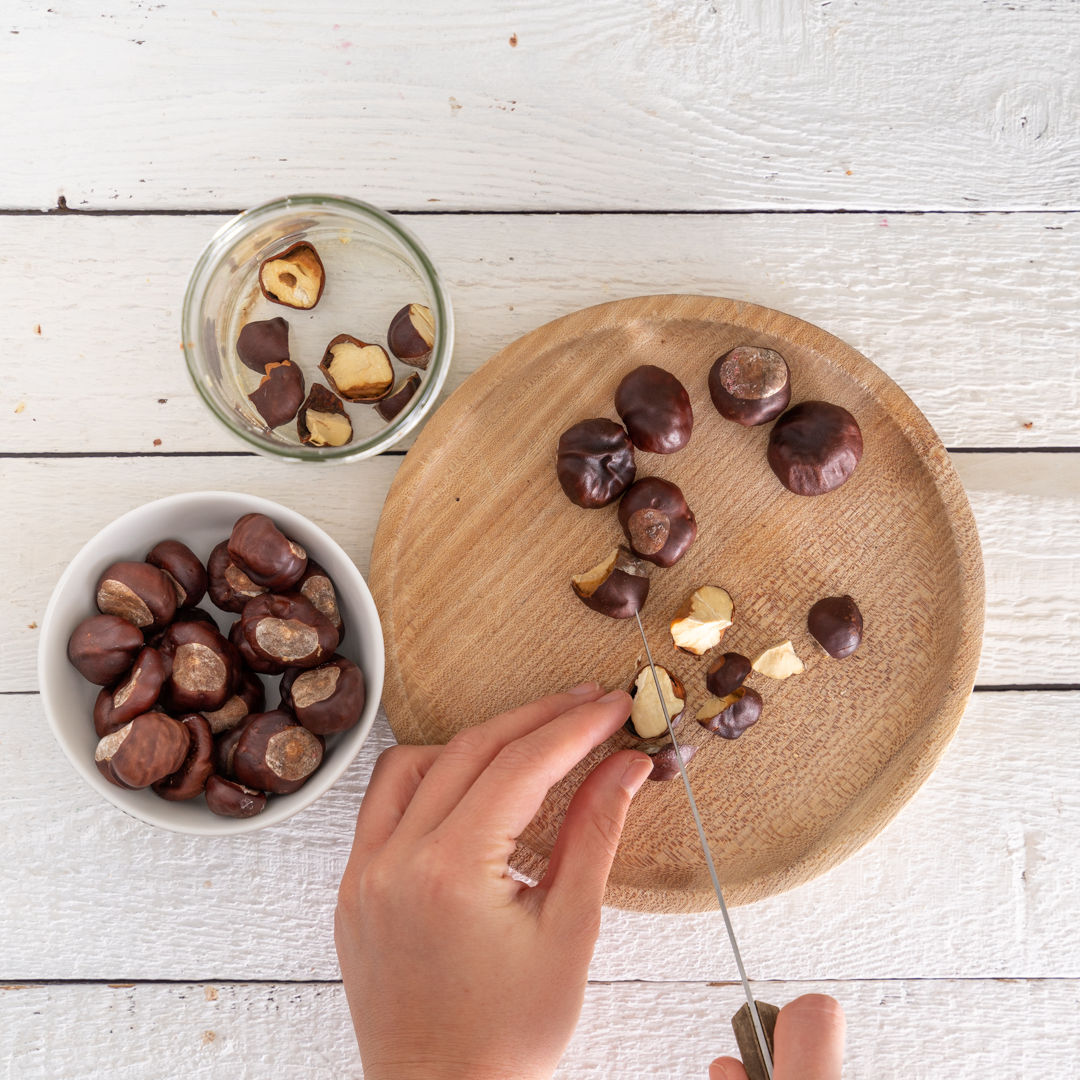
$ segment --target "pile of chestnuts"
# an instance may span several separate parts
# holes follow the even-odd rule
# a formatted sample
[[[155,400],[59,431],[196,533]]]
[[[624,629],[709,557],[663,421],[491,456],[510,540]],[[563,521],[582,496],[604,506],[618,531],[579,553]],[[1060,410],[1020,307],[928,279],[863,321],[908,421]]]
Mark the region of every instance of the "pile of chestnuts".
[[[366,697],[363,673],[353,662],[335,652],[345,632],[333,582],[299,544],[284,535],[267,515],[252,512],[236,520],[229,537],[214,547],[205,566],[183,542],[166,538],[153,547],[143,562],[119,561],[105,569],[95,586],[98,613],[78,624],[68,642],[68,659],[87,680],[101,687],[92,713],[98,741],[95,764],[107,781],[127,789],[149,789],[168,801],[192,800],[203,794],[209,810],[226,817],[249,818],[265,809],[269,796],[296,792],[323,762],[326,736],[347,730],[359,721]],[[206,595],[221,610],[238,616],[227,635],[221,633],[212,615],[198,605]],[[280,676],[278,708],[267,711],[262,676]]]

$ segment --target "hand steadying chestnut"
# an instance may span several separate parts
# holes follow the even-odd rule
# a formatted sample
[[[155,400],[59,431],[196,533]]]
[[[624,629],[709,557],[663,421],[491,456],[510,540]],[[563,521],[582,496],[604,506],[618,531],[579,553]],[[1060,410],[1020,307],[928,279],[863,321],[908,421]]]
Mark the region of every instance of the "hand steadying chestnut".
[[[545,876],[534,888],[512,879],[507,866],[517,838],[535,815],[549,789],[626,721],[632,704],[628,694],[589,684],[545,698],[464,730],[445,746],[395,746],[380,756],[358,815],[353,848],[342,880],[335,917],[335,939],[366,1080],[536,1080],[551,1077],[570,1039],[582,1007],[589,964],[599,929],[604,889],[629,804],[653,767],[646,754],[621,749],[601,762],[580,786],[568,809]],[[776,1080],[839,1080],[843,1035],[842,1014],[833,999],[809,995],[782,1009],[776,1032]],[[710,1080],[742,1080],[738,1066],[723,1058],[710,1067]]]

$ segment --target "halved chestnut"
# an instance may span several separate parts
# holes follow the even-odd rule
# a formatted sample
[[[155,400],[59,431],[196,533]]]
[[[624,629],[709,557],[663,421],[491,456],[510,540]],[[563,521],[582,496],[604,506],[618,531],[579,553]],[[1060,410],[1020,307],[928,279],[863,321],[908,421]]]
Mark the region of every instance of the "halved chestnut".
[[[611,618],[621,619],[632,617],[640,611],[644,604],[649,590],[649,579],[644,564],[632,555],[628,549],[620,546],[601,562],[586,572],[572,577],[571,584],[574,592],[589,608]]]
[[[353,430],[351,421],[340,398],[322,384],[317,383],[312,385],[305,400],[297,413],[297,431],[301,442],[310,445],[335,447],[345,445],[353,439]]]
[[[656,665],[654,678],[653,669],[646,665],[639,670],[629,691],[633,699],[631,711],[625,726],[629,733],[645,741],[668,741],[669,735],[667,719],[671,720],[671,726],[675,728],[686,706],[686,690],[680,679],[661,665]],[[667,720],[663,713],[666,706]],[[659,681],[659,694],[656,688]]]
[[[726,739],[736,739],[759,719],[763,706],[763,701],[759,693],[750,687],[742,686],[722,698],[714,699],[706,704],[697,715],[698,722],[709,731]]]
[[[259,271],[259,285],[264,296],[273,302],[297,309],[308,310],[314,308],[321,297],[325,283],[325,270],[316,249],[304,240],[294,244],[279,254],[266,259],[261,263]]]
[[[697,752],[698,747],[691,744],[680,744],[678,754],[674,745],[670,744],[649,755],[653,763],[653,768],[646,779],[652,781],[668,781],[680,776],[681,772],[678,761],[681,757],[684,768]]]
[[[379,345],[367,343],[349,334],[339,334],[329,342],[319,365],[331,387],[342,397],[349,401],[367,403],[373,403],[385,397],[393,390],[394,371],[386,351]]]

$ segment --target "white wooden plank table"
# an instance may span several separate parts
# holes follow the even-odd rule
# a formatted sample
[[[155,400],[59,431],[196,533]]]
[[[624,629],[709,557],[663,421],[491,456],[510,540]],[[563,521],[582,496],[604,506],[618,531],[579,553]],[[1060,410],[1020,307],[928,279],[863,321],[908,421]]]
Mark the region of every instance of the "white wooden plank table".
[[[9,0],[0,11],[0,468],[5,506],[0,533],[6,595],[0,632],[0,1053],[6,1079],[283,1076],[341,1080],[361,1075],[332,944],[332,909],[357,806],[376,755],[393,739],[383,719],[344,779],[315,805],[280,827],[222,842],[155,832],[114,810],[79,781],[44,726],[33,668],[39,622],[55,579],[86,538],[132,505],[176,491],[229,487],[277,498],[322,523],[366,570],[378,512],[404,450],[320,476],[246,454],[211,422],[189,385],[179,349],[179,308],[188,271],[207,237],[235,210],[290,191],[335,190],[397,210],[430,248],[451,290],[459,328],[448,392],[502,345],[543,321],[584,305],[636,293],[691,291],[746,298],[819,323],[866,353],[907,391],[942,435],[972,502],[987,564],[987,627],[976,691],[956,739],[931,779],[882,835],[825,877],[733,915],[751,972],[767,1001],[822,989],[843,1001],[850,1023],[847,1078],[1063,1077],[1080,1071],[1080,1036],[1070,1018],[1080,1004],[1080,432],[1080,6],[1070,0],[913,5],[899,0],[627,0],[283,4]],[[710,1059],[735,1048],[727,1020],[740,1001],[735,972],[717,915],[651,916],[607,910],[581,1022],[558,1076],[705,1077]]]

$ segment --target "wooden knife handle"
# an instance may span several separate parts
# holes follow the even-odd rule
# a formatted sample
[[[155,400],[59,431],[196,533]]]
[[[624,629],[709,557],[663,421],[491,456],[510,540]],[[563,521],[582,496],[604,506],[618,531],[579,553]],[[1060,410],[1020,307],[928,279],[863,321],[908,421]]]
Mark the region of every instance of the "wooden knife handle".
[[[731,1022],[737,1041],[741,1058],[749,1080],[768,1080],[764,1060],[761,1054],[748,1002],[742,1006],[733,1017]],[[779,1011],[779,1007],[755,1000],[759,1015],[768,1046],[770,1057],[774,1057],[774,1030]]]

